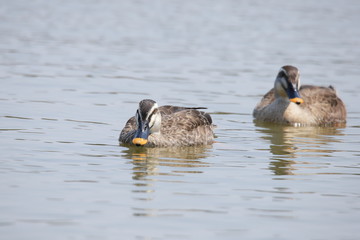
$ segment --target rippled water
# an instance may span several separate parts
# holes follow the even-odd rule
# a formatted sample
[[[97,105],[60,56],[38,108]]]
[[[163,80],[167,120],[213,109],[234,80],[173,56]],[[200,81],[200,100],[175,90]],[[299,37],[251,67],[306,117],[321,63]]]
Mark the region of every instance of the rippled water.
[[[27,1],[4,1],[0,6],[0,153],[0,239],[321,239],[359,239],[360,205],[360,191],[357,183],[360,179],[360,110],[357,103],[359,99],[360,51],[360,5],[358,1],[189,1],[47,1],[43,0]],[[342,128],[305,127],[299,128],[253,123],[251,112],[264,93],[272,87],[278,69],[284,64],[293,64],[301,70],[303,84],[334,85],[348,108],[348,124]],[[130,148],[118,145],[118,135],[128,118],[134,115],[139,101],[144,98],[152,98],[160,104],[174,104],[182,106],[206,106],[216,125],[216,142],[212,146],[184,148]]]

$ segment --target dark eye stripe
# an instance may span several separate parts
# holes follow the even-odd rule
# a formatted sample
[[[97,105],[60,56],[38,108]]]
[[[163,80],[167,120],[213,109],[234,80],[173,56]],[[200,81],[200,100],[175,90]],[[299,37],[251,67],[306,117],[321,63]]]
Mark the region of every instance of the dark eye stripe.
[[[283,89],[286,90],[287,90],[288,86],[287,86],[282,82],[284,81],[280,81],[280,83]],[[285,81],[286,81],[286,80],[285,79]],[[288,85],[288,84],[287,83],[287,85]]]
[[[148,117],[149,122],[150,121],[152,117],[155,113],[157,113],[158,110],[156,109],[154,110],[153,111]]]
[[[136,114],[136,118],[137,122],[140,122],[141,120],[141,115],[139,114],[139,110],[137,110]]]

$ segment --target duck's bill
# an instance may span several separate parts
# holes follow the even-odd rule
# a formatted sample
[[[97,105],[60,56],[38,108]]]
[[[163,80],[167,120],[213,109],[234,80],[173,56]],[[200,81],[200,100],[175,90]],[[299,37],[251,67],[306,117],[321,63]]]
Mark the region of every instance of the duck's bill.
[[[148,122],[141,122],[140,121],[139,126],[136,132],[133,140],[132,141],[133,144],[137,146],[143,146],[148,142],[149,130]]]
[[[295,103],[298,104],[302,104],[304,101],[301,97],[296,87],[297,86],[289,85],[288,89],[287,90],[287,94],[289,98],[290,101]]]
[[[134,145],[139,146],[144,146],[148,141],[147,139],[141,138],[134,138],[132,142],[133,142]]]
[[[293,98],[290,98],[290,101],[295,103],[297,104],[301,104],[305,101],[301,98],[297,97]]]

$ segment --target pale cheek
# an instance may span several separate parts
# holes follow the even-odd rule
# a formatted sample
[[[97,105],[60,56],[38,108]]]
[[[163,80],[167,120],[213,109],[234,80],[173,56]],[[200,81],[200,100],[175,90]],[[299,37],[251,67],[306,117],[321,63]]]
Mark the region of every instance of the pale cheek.
[[[150,129],[151,133],[155,133],[160,131],[161,119],[161,117],[159,116],[153,116],[155,117],[151,120],[149,125],[152,127]]]

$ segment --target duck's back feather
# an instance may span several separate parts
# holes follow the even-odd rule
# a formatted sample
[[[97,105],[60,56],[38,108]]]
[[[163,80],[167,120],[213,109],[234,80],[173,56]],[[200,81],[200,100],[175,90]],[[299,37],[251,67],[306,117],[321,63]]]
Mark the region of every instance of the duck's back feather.
[[[342,123],[346,123],[346,114],[347,116],[345,105],[341,99],[337,95],[335,90],[332,86],[326,87],[322,87],[309,85],[305,85],[300,88],[300,93],[304,100],[303,106],[299,105],[304,109],[310,111],[316,118],[319,124]]]

